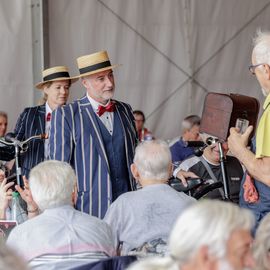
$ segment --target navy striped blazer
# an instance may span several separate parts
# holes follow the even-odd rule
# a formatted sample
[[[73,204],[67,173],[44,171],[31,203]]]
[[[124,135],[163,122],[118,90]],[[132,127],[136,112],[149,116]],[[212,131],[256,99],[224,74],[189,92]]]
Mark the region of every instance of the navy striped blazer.
[[[95,114],[87,96],[84,97],[58,109],[52,113],[50,140],[50,158],[68,162],[72,165],[77,175],[78,197],[76,205],[77,209],[95,216],[102,218],[105,214],[112,201],[112,191],[110,175],[110,167],[104,146],[98,123]],[[115,100],[116,109],[115,113],[118,113],[122,126],[124,134],[127,165],[129,172],[129,181],[133,191],[135,188],[135,183],[130,170],[130,165],[133,161],[134,152],[137,141],[137,136],[133,114],[130,105]]]
[[[24,110],[19,117],[16,124],[14,132],[18,140],[25,140],[30,137],[34,135],[45,134],[45,117],[46,109],[44,104],[40,106],[31,107],[24,109]],[[30,170],[36,165],[44,160],[44,140],[34,140],[30,142],[28,150],[23,156],[22,161],[22,175],[26,175],[28,177]]]

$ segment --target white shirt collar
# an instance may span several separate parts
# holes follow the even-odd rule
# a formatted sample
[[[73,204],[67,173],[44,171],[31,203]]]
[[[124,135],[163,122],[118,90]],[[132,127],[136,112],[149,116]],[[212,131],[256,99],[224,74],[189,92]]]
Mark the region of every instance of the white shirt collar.
[[[105,106],[103,107],[107,106],[107,104],[111,101],[109,100],[105,105],[98,102],[91,97],[90,97],[88,93],[86,93],[88,99],[92,106],[94,111],[97,112],[99,106]]]
[[[206,162],[214,166],[220,166],[220,163],[218,164],[211,162],[204,156],[206,155],[201,156],[206,160]]]
[[[45,106],[46,108],[46,114],[45,116],[46,118],[48,113],[52,113],[52,110],[49,105],[47,101]]]

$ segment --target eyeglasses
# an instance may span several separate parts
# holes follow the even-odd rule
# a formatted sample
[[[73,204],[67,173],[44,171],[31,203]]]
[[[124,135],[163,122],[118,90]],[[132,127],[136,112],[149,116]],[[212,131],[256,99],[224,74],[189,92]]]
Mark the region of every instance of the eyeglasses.
[[[252,75],[255,75],[255,69],[259,66],[264,65],[268,65],[264,63],[259,63],[261,64],[252,65],[251,64],[248,68]]]

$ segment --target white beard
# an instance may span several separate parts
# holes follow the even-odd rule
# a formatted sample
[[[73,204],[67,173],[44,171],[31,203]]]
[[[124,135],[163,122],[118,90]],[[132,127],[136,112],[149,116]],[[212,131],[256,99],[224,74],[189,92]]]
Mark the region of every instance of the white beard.
[[[261,90],[262,92],[265,97],[268,96],[269,92],[268,94],[268,91],[263,88],[261,88]]]
[[[224,259],[220,259],[219,262],[218,266],[218,270],[234,270],[233,268],[227,260],[223,258]]]
[[[227,261],[224,257],[223,259],[220,259],[219,262],[218,266],[218,270],[235,270],[228,261],[228,259]],[[246,268],[242,268],[242,270],[250,270],[252,269],[248,268],[244,267]]]

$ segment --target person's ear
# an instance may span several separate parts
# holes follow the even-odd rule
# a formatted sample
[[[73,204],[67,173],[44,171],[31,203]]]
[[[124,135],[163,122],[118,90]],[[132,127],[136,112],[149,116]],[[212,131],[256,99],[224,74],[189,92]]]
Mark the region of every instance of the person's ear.
[[[265,74],[268,80],[270,80],[270,66],[267,64],[264,65],[265,70]]]
[[[215,260],[209,253],[209,248],[206,246],[201,246],[195,256],[194,261],[194,265],[193,269],[198,269],[202,270],[203,269],[212,270],[217,269],[218,262],[216,258]]]
[[[48,89],[49,89],[48,85],[45,84],[43,88],[43,92],[47,95],[48,95]]]
[[[87,80],[84,78],[81,79],[82,84],[85,88],[89,88],[89,84],[88,80]]]
[[[183,129],[182,132],[181,136],[184,141],[185,141],[189,140],[189,136],[188,131],[187,129]]]
[[[139,179],[139,173],[137,167],[133,162],[131,165],[132,166],[130,166],[133,177],[138,181]]]

